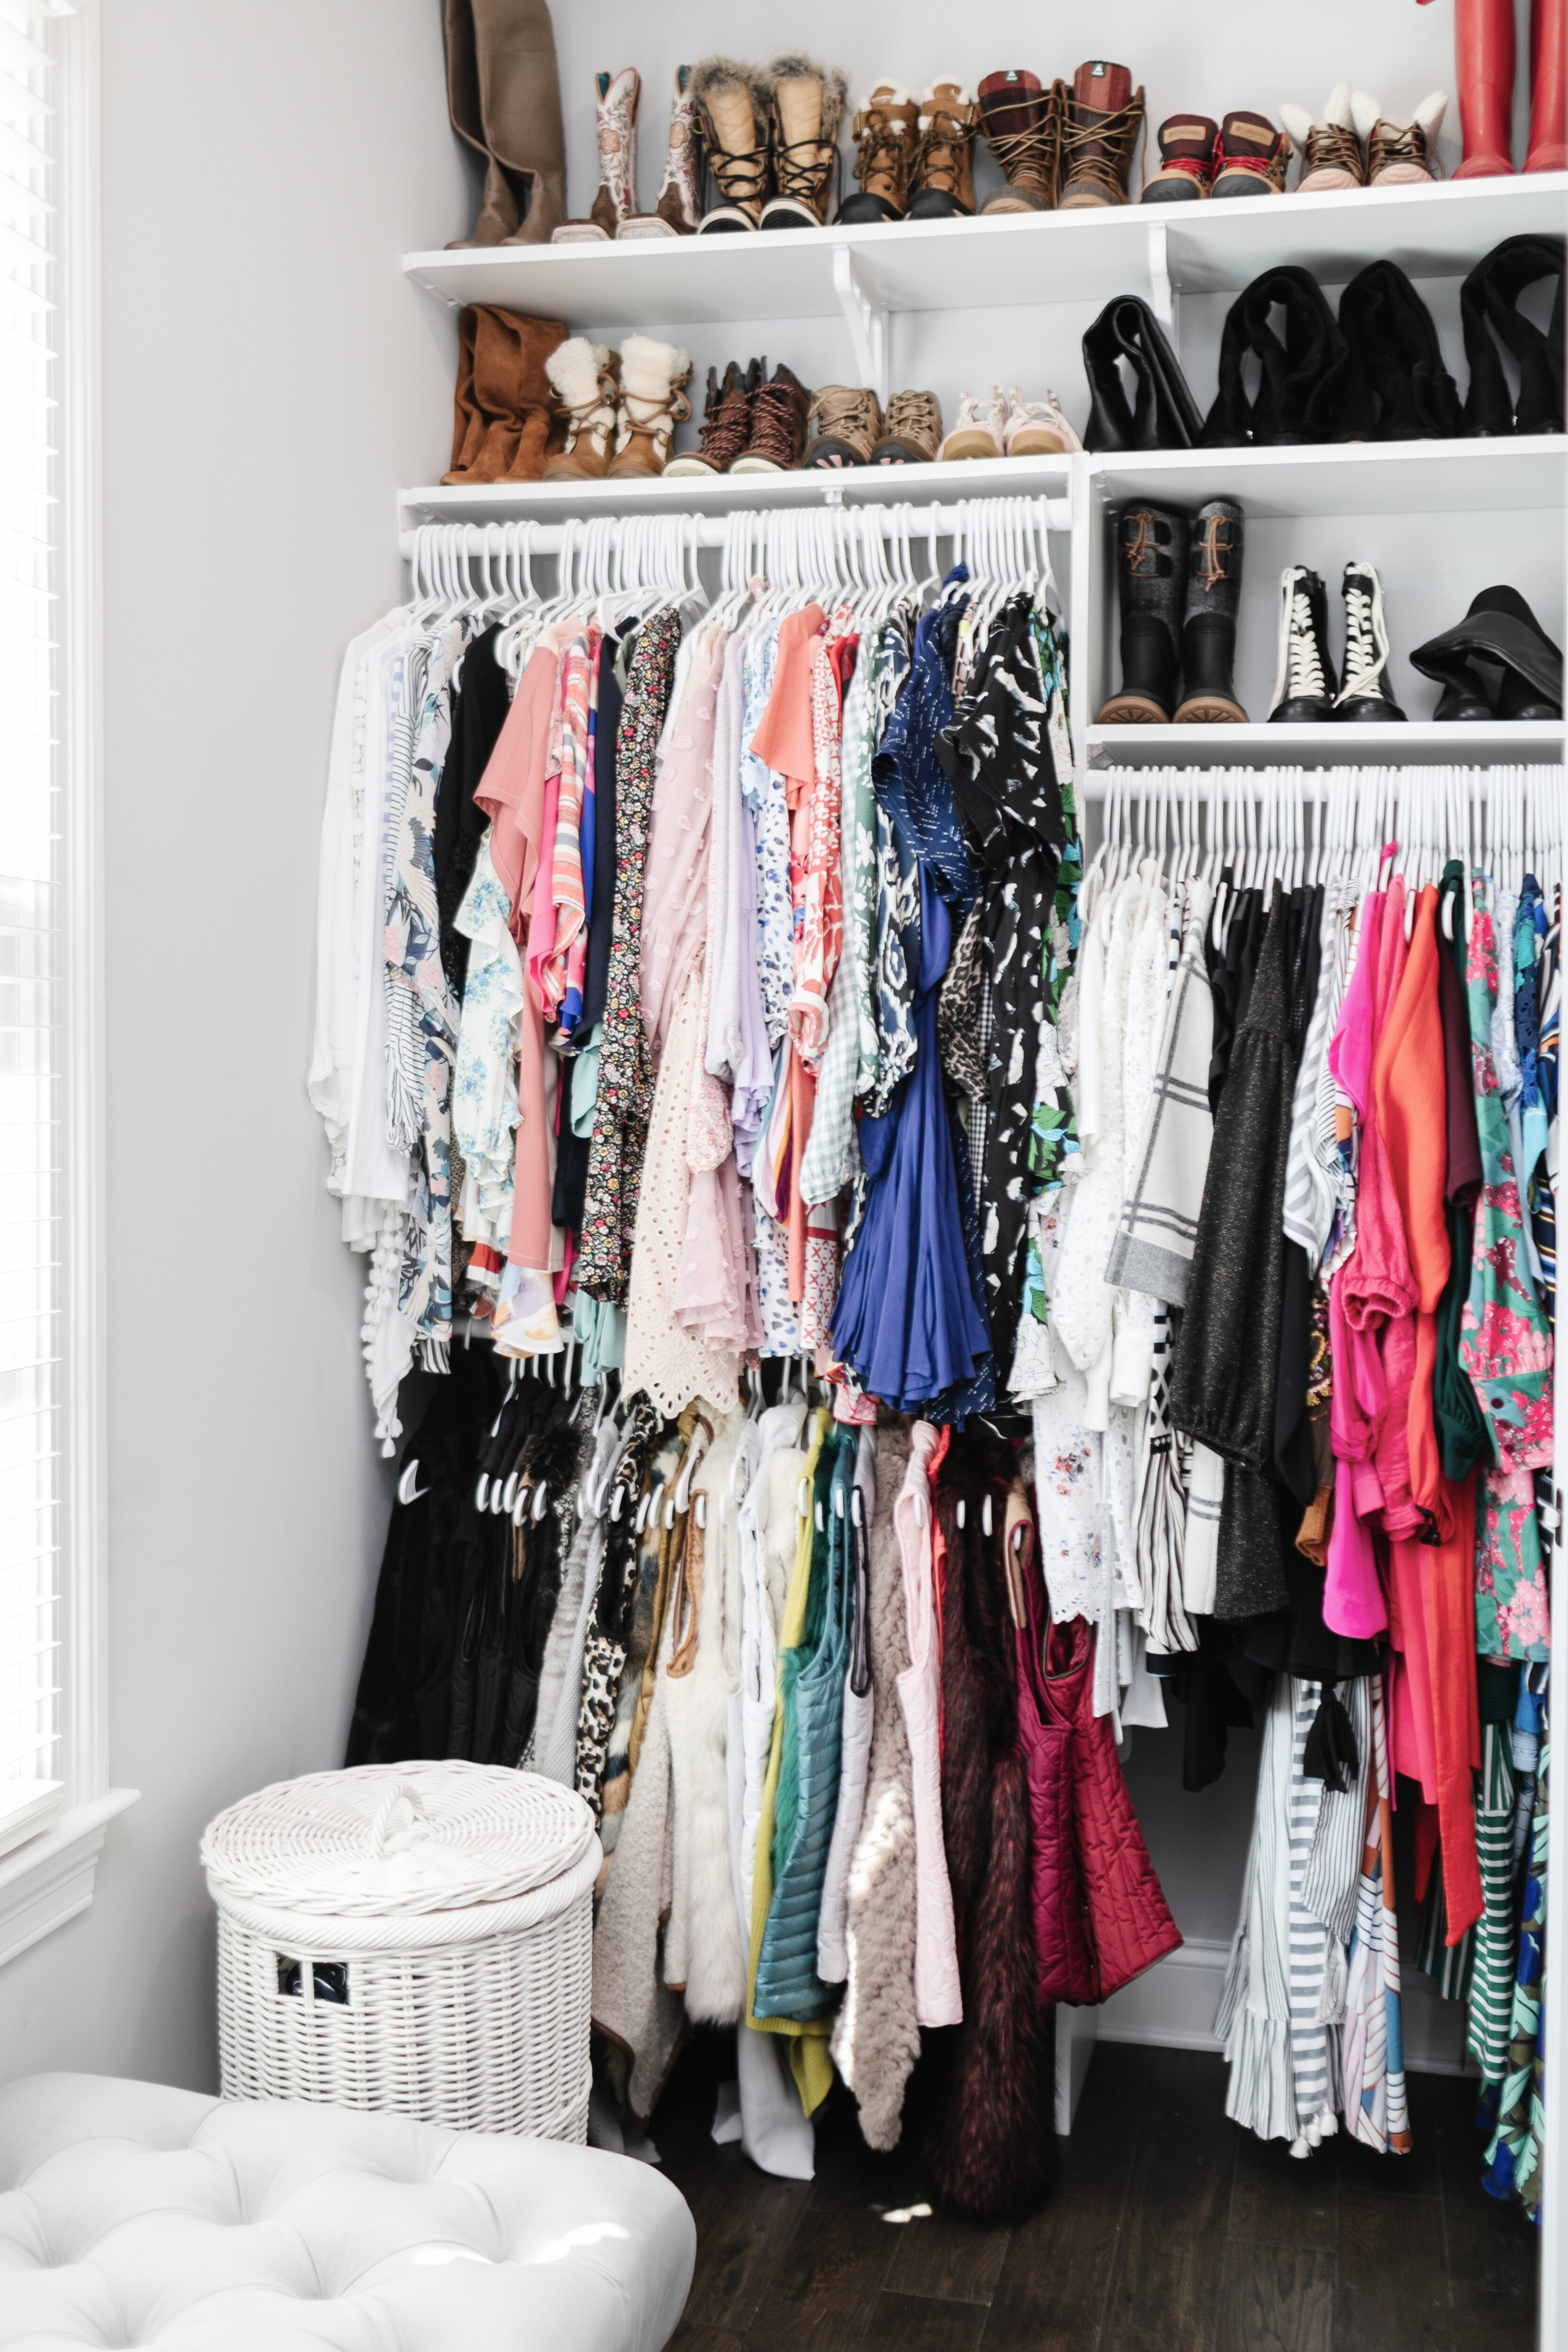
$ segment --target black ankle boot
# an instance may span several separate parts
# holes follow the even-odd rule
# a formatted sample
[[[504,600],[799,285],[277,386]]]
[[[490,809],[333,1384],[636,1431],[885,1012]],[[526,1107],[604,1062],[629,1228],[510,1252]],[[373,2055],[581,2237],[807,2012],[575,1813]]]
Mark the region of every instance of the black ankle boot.
[[[1525,599],[1512,587],[1502,584],[1481,591],[1465,618],[1410,654],[1414,667],[1445,686],[1436,716],[1445,719],[1493,717],[1561,719],[1563,707],[1563,661],[1561,650],[1547,637]],[[1488,697],[1483,672],[1489,667],[1501,671],[1503,683],[1495,702]]]
[[[1244,536],[1243,509],[1232,500],[1214,499],[1205,503],[1192,527],[1183,635],[1184,698],[1174,713],[1176,722],[1196,724],[1247,723],[1247,715],[1236,698],[1233,678]]]
[[[1319,723],[1331,719],[1337,682],[1328,642],[1326,593],[1322,580],[1313,570],[1293,565],[1282,572],[1278,671],[1269,721],[1289,724]]]
[[[1186,585],[1189,524],[1184,515],[1141,506],[1124,510],[1117,525],[1117,570],[1121,623],[1121,689],[1099,710],[1096,724],[1164,724],[1170,721],[1174,702],[1179,662],[1179,627]]]
[[[1404,721],[1405,715],[1394,698],[1387,674],[1391,649],[1384,619],[1381,582],[1373,566],[1352,562],[1345,566],[1342,586],[1346,613],[1346,646],[1343,685],[1331,714],[1338,720],[1355,722]]]

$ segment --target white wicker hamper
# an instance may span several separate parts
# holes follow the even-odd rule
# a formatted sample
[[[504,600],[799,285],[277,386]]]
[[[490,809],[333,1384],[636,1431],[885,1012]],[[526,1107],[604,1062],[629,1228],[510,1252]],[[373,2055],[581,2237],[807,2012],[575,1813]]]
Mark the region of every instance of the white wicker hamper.
[[[276,1783],[238,1802],[209,1824],[200,1852],[218,1915],[218,2000],[222,2094],[227,2099],[284,2098],[400,2113],[448,2127],[584,2141],[590,2087],[591,1902],[601,1855],[589,1807],[570,1790],[534,1776],[452,1760],[360,1768]]]

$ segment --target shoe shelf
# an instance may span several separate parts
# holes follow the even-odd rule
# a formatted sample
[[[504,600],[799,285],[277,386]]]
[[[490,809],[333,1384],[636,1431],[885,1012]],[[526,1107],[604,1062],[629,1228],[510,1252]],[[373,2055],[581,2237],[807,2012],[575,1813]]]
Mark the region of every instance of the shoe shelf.
[[[1085,732],[1089,771],[1115,766],[1318,766],[1413,761],[1463,765],[1555,762],[1563,759],[1565,723],[1554,720],[1438,723],[1432,721],[1295,725],[1252,723],[1245,725],[1089,726]]]
[[[1328,284],[1343,282],[1372,258],[1394,258],[1414,278],[1461,275],[1502,237],[1527,233],[1562,234],[1568,200],[1568,172],[1432,184],[1020,215],[580,245],[479,248],[406,254],[405,273],[454,307],[479,301],[604,330],[845,315],[870,341],[887,313],[1033,306],[1053,301],[1101,302],[1117,293],[1141,294],[1168,319],[1173,294],[1238,290],[1268,267],[1301,263]]]
[[[1096,456],[1089,460],[1089,476],[1103,504],[1118,508],[1133,499],[1195,508],[1210,498],[1227,496],[1240,500],[1249,518],[1515,511],[1563,507],[1568,500],[1568,435],[1509,438],[1153,452]]]
[[[404,489],[399,495],[400,535],[425,522],[485,522],[531,519],[549,523],[577,517],[685,511],[716,515],[736,510],[870,503],[942,504],[986,495],[1044,496],[1050,499],[1049,528],[1065,532],[1070,526],[1069,501],[1073,460],[1064,457],[985,459],[891,467],[655,478],[645,480],[434,486]]]

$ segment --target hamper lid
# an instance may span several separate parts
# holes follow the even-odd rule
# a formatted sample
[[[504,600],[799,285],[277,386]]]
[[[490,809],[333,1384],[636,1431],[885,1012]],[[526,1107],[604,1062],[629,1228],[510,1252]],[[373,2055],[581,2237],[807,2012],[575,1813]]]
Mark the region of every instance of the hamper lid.
[[[200,1853],[213,1889],[243,1902],[337,1916],[439,1912],[510,1900],[563,1876],[581,1862],[595,1838],[592,1811],[574,1791],[531,1774],[456,1760],[367,1767],[315,1774],[270,1785],[236,1803],[208,1824]]]

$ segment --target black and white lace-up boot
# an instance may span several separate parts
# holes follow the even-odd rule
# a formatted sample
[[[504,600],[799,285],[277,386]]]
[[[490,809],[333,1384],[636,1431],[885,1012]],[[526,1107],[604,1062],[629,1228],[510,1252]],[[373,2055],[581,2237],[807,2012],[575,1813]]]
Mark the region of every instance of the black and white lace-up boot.
[[[1337,680],[1328,644],[1326,592],[1323,581],[1314,571],[1300,565],[1286,567],[1281,575],[1278,665],[1270,721],[1288,724],[1321,723],[1332,719]]]
[[[1334,703],[1332,717],[1339,720],[1356,722],[1403,721],[1406,716],[1394,700],[1386,675],[1391,650],[1385,622],[1382,584],[1376,570],[1369,564],[1352,562],[1345,566],[1342,586],[1346,615],[1346,642],[1343,683]]]

